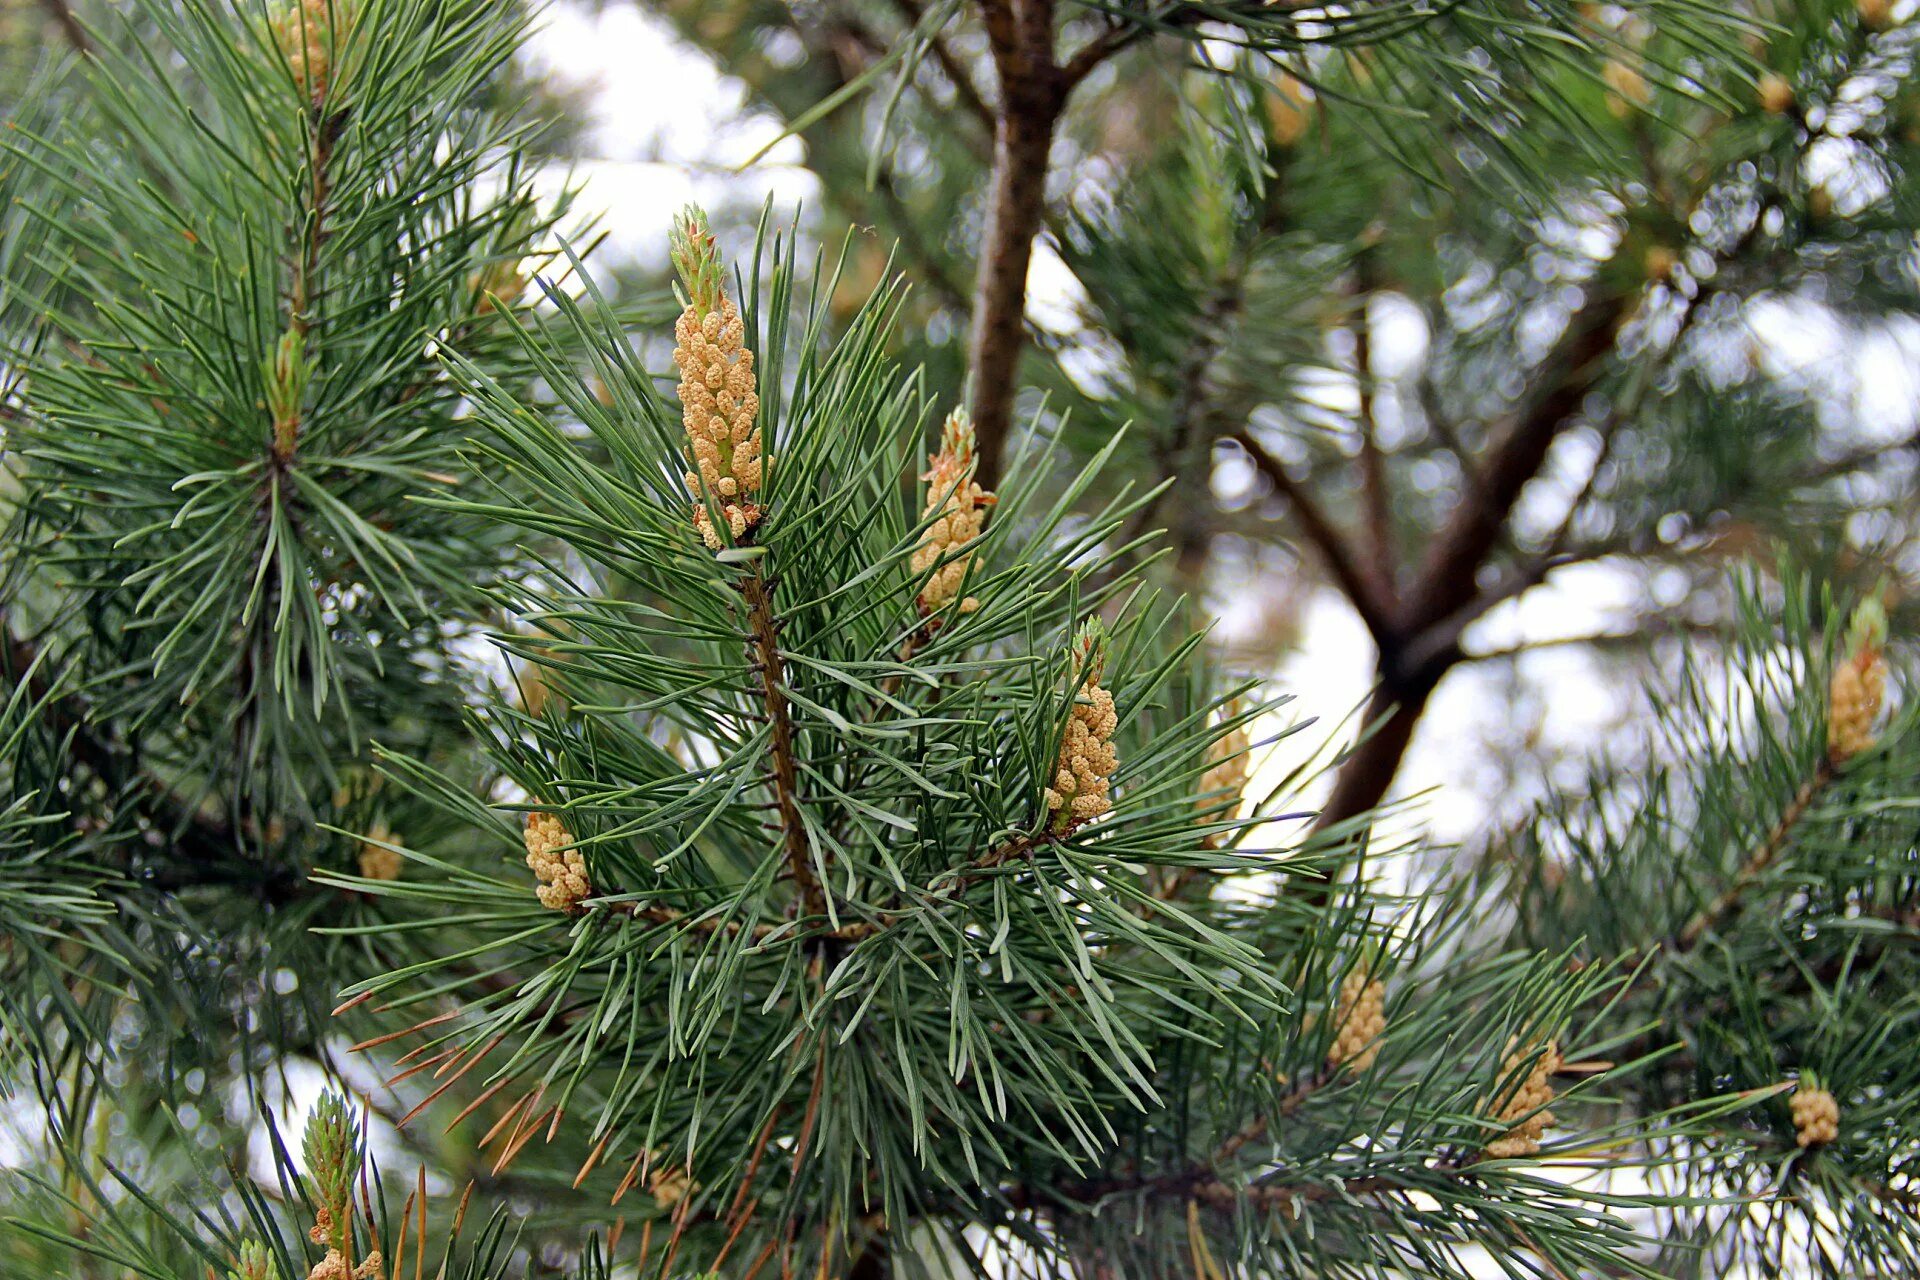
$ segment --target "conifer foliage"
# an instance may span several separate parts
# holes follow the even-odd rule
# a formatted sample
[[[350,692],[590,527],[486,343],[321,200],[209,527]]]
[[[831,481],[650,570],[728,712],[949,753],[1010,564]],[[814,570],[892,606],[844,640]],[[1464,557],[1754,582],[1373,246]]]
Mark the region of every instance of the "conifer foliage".
[[[1359,813],[1313,822],[1314,764],[1274,765],[1316,711],[1224,666],[1189,602],[1163,590],[1157,515],[1188,478],[1142,481],[1126,424],[1039,408],[1028,431],[1008,431],[1023,330],[976,325],[970,385],[916,365],[909,275],[861,270],[769,205],[749,229],[687,209],[659,234],[672,303],[608,294],[566,203],[536,197],[529,127],[490,101],[524,26],[491,0],[136,0],[83,32],[85,55],[5,144],[5,640],[0,767],[0,1094],[47,1150],[0,1180],[0,1266],[45,1275],[304,1280],[823,1276],[1326,1277],[1901,1275],[1920,1270],[1916,715],[1903,672],[1897,592],[1842,598],[1792,566],[1742,582],[1733,632],[1655,689],[1657,732],[1517,828],[1433,863]],[[1131,357],[1183,370],[1185,345],[1242,308],[1306,308],[1352,260],[1271,271],[1286,154],[1336,98],[1288,77],[1277,112],[1254,94],[1272,60],[1340,50],[1360,131],[1390,154],[1464,137],[1490,193],[1583,139],[1535,54],[1578,50],[1602,112],[1624,116],[1684,87],[1601,20],[1563,7],[1363,5],[1309,21],[1276,4],[1083,5],[1054,32],[1051,3],[981,5],[1006,100],[979,279],[987,304],[1019,276],[1044,211],[999,177],[1050,144],[1072,90],[1120,52],[1166,38],[1206,66],[1178,139],[1192,260],[1152,264],[1122,216],[1062,224],[1069,256],[1109,285],[1172,270],[1238,281],[1196,312],[1119,308]],[[906,6],[915,38],[882,65],[954,59],[954,3]],[[1667,35],[1720,58],[1740,23],[1662,0]],[[1283,343],[1236,368],[1251,381],[1310,357]],[[1561,318],[1608,354],[1624,314]],[[1761,85],[1766,113],[1793,111],[1794,86]]]

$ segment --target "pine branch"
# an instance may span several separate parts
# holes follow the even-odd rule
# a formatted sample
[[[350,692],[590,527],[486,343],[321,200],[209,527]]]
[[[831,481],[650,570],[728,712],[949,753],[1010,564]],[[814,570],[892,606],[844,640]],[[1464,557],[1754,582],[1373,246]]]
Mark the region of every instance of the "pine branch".
[[[1707,933],[1729,920],[1741,910],[1745,894],[1770,868],[1834,774],[1831,757],[1823,756],[1812,774],[1794,795],[1773,826],[1738,870],[1726,889],[1710,903],[1695,914],[1669,943],[1670,950],[1683,954],[1695,947]]]

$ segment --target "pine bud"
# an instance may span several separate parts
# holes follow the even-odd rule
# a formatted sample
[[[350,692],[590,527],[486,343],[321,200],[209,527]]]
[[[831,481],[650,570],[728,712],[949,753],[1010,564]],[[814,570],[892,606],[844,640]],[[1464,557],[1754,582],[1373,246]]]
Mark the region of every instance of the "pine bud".
[[[303,329],[293,324],[280,338],[266,368],[267,402],[272,419],[273,451],[282,460],[291,459],[296,449],[305,392],[313,370],[306,358]]]
[[[691,205],[676,220],[672,234],[672,257],[681,280],[685,305],[676,326],[673,358],[681,376],[679,391],[692,468],[684,477],[695,502],[693,522],[709,549],[718,551],[724,544],[707,509],[710,502],[717,506],[733,541],[744,539],[759,522],[762,511],[750,498],[761,489],[763,465],[753,353],[745,347],[745,325],[733,301],[724,294],[724,267],[704,213]]]
[[[240,1253],[227,1273],[227,1280],[271,1280],[270,1264],[264,1248],[256,1242],[249,1241],[242,1246]]]
[[[1772,115],[1784,115],[1793,107],[1795,99],[1793,88],[1787,80],[1778,74],[1769,72],[1760,78],[1757,88],[1758,100],[1763,110]]]
[[[565,710],[566,694],[556,686],[555,677],[545,666],[528,663],[517,672],[515,686],[521,708],[530,716],[541,717],[549,707]]]
[[[524,833],[527,865],[532,869],[539,883],[536,892],[539,901],[549,909],[572,913],[578,910],[579,903],[593,895],[583,856],[572,844],[573,838],[556,814],[528,813]]]
[[[1508,1081],[1532,1058],[1532,1064],[1525,1077],[1509,1087],[1510,1091],[1490,1106],[1489,1113],[1494,1120],[1511,1124],[1505,1134],[1487,1144],[1485,1154],[1488,1158],[1503,1159],[1532,1156],[1538,1153],[1542,1134],[1555,1122],[1553,1114],[1543,1108],[1554,1098],[1550,1077],[1561,1067],[1561,1056],[1555,1043],[1551,1042],[1535,1055],[1533,1050],[1519,1051],[1510,1040],[1508,1052],[1501,1069],[1501,1080]]]
[[[1608,62],[1602,70],[1602,79],[1608,90],[1606,100],[1608,110],[1617,117],[1624,119],[1651,100],[1651,89],[1645,78],[1638,70],[1624,62],[1616,59]]]
[[[525,290],[527,279],[517,259],[508,259],[492,263],[472,275],[470,282],[476,299],[475,312],[480,315],[492,313],[498,306],[510,309],[515,305]]]
[[[387,846],[399,842],[384,823],[377,823],[360,844],[357,858],[360,876],[372,880],[392,881],[401,878],[403,859],[397,851]]]
[[[361,1172],[362,1156],[359,1131],[346,1096],[332,1091],[322,1094],[308,1120],[303,1137],[303,1150],[309,1175],[313,1180],[317,1204],[315,1225],[310,1234],[315,1243],[327,1244],[331,1250],[345,1251],[351,1232],[353,1182]]]
[[[1875,741],[1874,728],[1883,703],[1887,672],[1882,650],[1887,633],[1887,620],[1884,608],[1877,599],[1868,598],[1856,609],[1849,630],[1849,654],[1835,669],[1831,678],[1828,720],[1828,754],[1836,764],[1869,749]]]
[[[296,82],[314,103],[322,102],[338,85],[333,79],[338,63],[338,39],[352,23],[348,0],[292,0],[289,6],[269,20],[273,41]]]
[[[1829,1091],[1819,1088],[1817,1080],[1809,1076],[1797,1084],[1790,1104],[1797,1145],[1803,1149],[1829,1144],[1837,1139],[1840,1111],[1837,1101]]]
[[[1336,1009],[1336,1032],[1327,1054],[1328,1065],[1335,1067],[1345,1064],[1353,1072],[1362,1073],[1370,1069],[1377,1058],[1386,1026],[1384,1007],[1385,985],[1364,967],[1355,967],[1342,979]]]
[[[988,508],[996,502],[994,495],[983,490],[974,478],[977,462],[974,428],[966,411],[957,407],[949,416],[943,429],[941,449],[929,457],[930,469],[920,477],[929,485],[923,517],[931,521],[911,557],[911,568],[916,577],[928,575],[918,598],[923,615],[933,616],[957,597],[971,563],[971,553],[956,554],[942,563],[943,558],[979,539]],[[962,614],[976,610],[980,602],[969,596],[958,604]]]
[[[1096,619],[1084,624],[1074,644],[1072,674],[1078,689],[1056,762],[1051,785],[1046,788],[1046,804],[1051,814],[1050,829],[1060,835],[1108,811],[1110,779],[1118,760],[1110,739],[1118,723],[1112,694],[1101,685],[1108,637]]]

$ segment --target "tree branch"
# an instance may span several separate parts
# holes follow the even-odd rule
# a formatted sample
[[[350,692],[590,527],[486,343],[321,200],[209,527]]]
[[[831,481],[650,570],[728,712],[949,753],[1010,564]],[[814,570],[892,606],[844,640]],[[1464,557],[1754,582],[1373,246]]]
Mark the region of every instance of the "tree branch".
[[[1487,454],[1474,487],[1462,496],[1420,568],[1417,585],[1405,604],[1404,622],[1410,632],[1446,618],[1472,599],[1476,573],[1494,547],[1522,491],[1540,470],[1552,445],[1594,385],[1605,357],[1612,349],[1618,324],[1627,316],[1632,294],[1603,293],[1587,303],[1570,321],[1549,367],[1555,371],[1549,384],[1526,411],[1517,416]]]
[[[930,48],[944,76],[952,86],[961,105],[978,121],[990,137],[995,127],[994,114],[974,80],[970,70],[954,53],[951,46],[941,33],[935,32],[930,40]],[[910,30],[918,27],[924,19],[925,9],[919,0],[891,0],[893,6],[901,15]]]
[[[1355,260],[1358,307],[1354,323],[1354,365],[1358,396],[1359,460],[1373,575],[1390,600],[1396,593],[1396,572],[1391,504],[1384,456],[1379,445],[1375,406],[1375,389],[1372,370],[1370,301],[1377,286],[1370,245],[1363,245]]]
[[[1025,344],[1026,287],[1034,240],[1042,223],[1050,150],[1067,88],[1053,59],[1053,0],[981,0],[999,74],[1000,90],[984,240],[978,266],[969,339],[968,368],[972,383],[971,409],[977,441],[979,483],[990,489],[996,486],[1011,426],[1020,357]]]
[[[92,43],[86,31],[77,18],[67,0],[40,0],[41,6],[61,29],[64,36],[76,52],[83,56],[90,56],[92,52]]]
[[[1384,590],[1360,564],[1346,540],[1306,490],[1292,479],[1279,459],[1273,456],[1245,427],[1228,437],[1247,454],[1250,460],[1290,505],[1303,537],[1318,551],[1333,577],[1359,613],[1378,643],[1394,634],[1393,603]]]

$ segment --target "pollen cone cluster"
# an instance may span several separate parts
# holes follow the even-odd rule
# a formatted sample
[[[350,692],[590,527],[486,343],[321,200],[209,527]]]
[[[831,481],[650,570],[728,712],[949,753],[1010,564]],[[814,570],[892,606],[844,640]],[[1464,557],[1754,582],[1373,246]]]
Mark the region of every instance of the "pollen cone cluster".
[[[966,410],[956,408],[945,422],[940,451],[930,456],[930,469],[921,477],[929,486],[924,516],[932,520],[910,560],[916,578],[927,577],[919,595],[919,605],[924,615],[935,615],[959,595],[971,561],[971,553],[951,554],[979,539],[989,507],[995,503],[994,495],[983,490],[974,478],[977,465],[974,429]],[[976,610],[980,601],[966,597],[958,603],[962,614]]]
[[[1832,761],[1841,762],[1870,748],[1875,740],[1874,728],[1884,699],[1887,669],[1882,650],[1888,628],[1884,608],[1875,600],[1867,600],[1856,611],[1850,627],[1850,655],[1836,668],[1831,679],[1828,724],[1828,751]]]
[[[761,489],[763,462],[757,417],[759,407],[752,352],[745,348],[745,325],[734,302],[725,295],[722,264],[703,212],[690,208],[677,219],[673,235],[673,258],[684,288],[686,304],[675,328],[674,362],[680,373],[679,391],[692,468],[684,475],[695,504],[693,523],[710,549],[719,550],[725,545],[708,512],[709,502],[716,504],[733,540],[741,540],[759,523],[761,511],[751,498]]]
[[[315,1264],[308,1274],[307,1280],[379,1280],[381,1275],[382,1257],[378,1251],[371,1252],[355,1266],[350,1266],[339,1250],[330,1248],[320,1262]]]
[[[583,855],[571,846],[573,838],[556,815],[531,812],[527,817],[524,835],[527,865],[532,869],[539,884],[536,891],[539,901],[549,909],[568,912],[577,911],[580,902],[593,895]]]
[[[1292,147],[1301,141],[1312,123],[1314,102],[1305,86],[1293,77],[1284,75],[1271,84],[1265,99],[1269,124],[1274,140],[1284,147]]]
[[[344,31],[351,21],[345,0],[295,0],[271,20],[271,37],[296,81],[316,103],[327,97],[335,70],[336,31]]]
[[[1337,1030],[1327,1055],[1328,1064],[1337,1068],[1344,1064],[1357,1073],[1369,1070],[1378,1056],[1381,1038],[1386,1028],[1384,1009],[1385,984],[1361,968],[1354,968],[1343,980],[1339,990],[1336,1012]]]
[[[1046,798],[1053,832],[1062,833],[1108,811],[1110,778],[1118,764],[1111,738],[1118,722],[1111,693],[1099,684],[1104,668],[1106,636],[1097,621],[1085,624],[1075,642],[1073,670],[1078,689]]]
[[[1808,1087],[1804,1084],[1796,1088],[1790,1104],[1797,1145],[1804,1149],[1827,1144],[1837,1140],[1840,1109],[1834,1096],[1824,1089]]]
[[[1489,1158],[1502,1159],[1532,1156],[1539,1151],[1541,1136],[1554,1122],[1554,1115],[1543,1108],[1554,1098],[1550,1078],[1561,1066],[1561,1056],[1556,1045],[1550,1042],[1535,1058],[1533,1050],[1510,1049],[1502,1065],[1501,1078],[1507,1082],[1532,1057],[1533,1063],[1525,1078],[1510,1086],[1511,1091],[1490,1110],[1493,1120],[1511,1123],[1505,1134],[1486,1144],[1485,1153]]]

